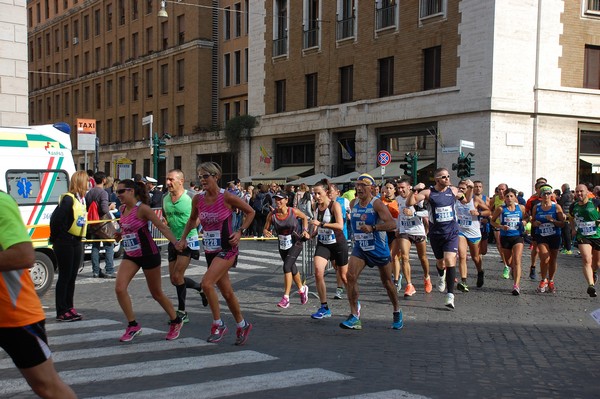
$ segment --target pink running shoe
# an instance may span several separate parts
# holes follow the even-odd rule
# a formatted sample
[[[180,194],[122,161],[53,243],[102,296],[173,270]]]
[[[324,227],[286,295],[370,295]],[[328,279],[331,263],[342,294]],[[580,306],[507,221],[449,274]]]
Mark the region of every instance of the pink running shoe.
[[[120,339],[121,342],[128,342],[133,340],[136,336],[141,334],[142,332],[141,326],[139,324],[136,326],[128,326],[125,332],[121,338]]]
[[[166,337],[166,340],[174,340],[178,338],[180,334],[180,331],[183,326],[183,321],[176,323],[171,322],[169,327],[169,331]]]
[[[236,345],[240,346],[245,344],[248,338],[249,334],[252,329],[253,325],[247,322],[245,327],[239,327],[237,328],[235,345]]]
[[[300,303],[303,305],[307,303],[308,302],[308,298],[309,290],[308,286],[305,284],[302,288],[302,289],[297,292],[300,294]]]
[[[289,298],[287,298],[284,296],[283,296],[280,301],[277,305],[278,307],[283,308],[288,308],[289,306]]]

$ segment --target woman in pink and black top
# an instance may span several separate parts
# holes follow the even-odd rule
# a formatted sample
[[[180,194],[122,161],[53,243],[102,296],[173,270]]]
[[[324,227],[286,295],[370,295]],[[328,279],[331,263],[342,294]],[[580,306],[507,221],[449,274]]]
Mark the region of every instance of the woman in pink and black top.
[[[231,267],[235,267],[237,261],[239,241],[244,231],[251,225],[255,213],[250,205],[237,196],[219,187],[218,182],[222,174],[221,166],[213,162],[201,163],[198,169],[198,175],[203,191],[197,195],[193,197],[190,217],[181,236],[186,237],[192,228],[196,228],[198,217],[203,228],[203,236],[202,240],[208,269],[204,276],[201,284],[210,306],[213,318],[210,335],[206,341],[211,342],[220,342],[228,330],[221,318],[217,293],[214,285],[218,287],[230,310],[237,324],[236,345],[242,345],[246,342],[253,325],[246,322],[242,315],[237,297],[234,292],[230,281],[228,272]],[[245,215],[239,231],[233,231],[232,216],[233,209],[240,209]],[[181,251],[187,244],[185,237],[176,246]]]
[[[171,326],[165,339],[170,340],[178,338],[183,323],[180,317],[178,317],[170,300],[164,293],[161,286],[161,257],[157,246],[153,239],[148,227],[148,221],[152,222],[171,243],[176,244],[177,240],[168,227],[164,224],[147,204],[149,200],[145,185],[128,179],[120,182],[116,191],[119,199],[123,205],[120,208],[121,216],[120,220],[121,230],[117,238],[121,240],[125,253],[117,274],[115,290],[118,301],[128,321],[128,327],[120,340],[124,342],[133,340],[133,338],[141,333],[141,326],[136,322],[131,299],[128,293],[128,287],[131,281],[140,268],[143,270],[152,297],[159,303],[169,316]]]

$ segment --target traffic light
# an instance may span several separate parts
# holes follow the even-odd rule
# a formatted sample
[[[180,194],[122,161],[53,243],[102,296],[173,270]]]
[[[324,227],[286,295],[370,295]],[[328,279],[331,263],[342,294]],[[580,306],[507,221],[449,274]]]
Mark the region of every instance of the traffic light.
[[[474,160],[471,158],[475,155],[469,152],[466,156],[461,153],[458,158],[457,163],[452,163],[452,170],[457,170],[457,176],[462,179],[469,177],[474,175]]]
[[[474,154],[470,153],[465,157],[466,173],[466,177],[470,177],[474,175],[475,167],[474,163],[475,161],[471,158],[474,157]]]
[[[153,166],[154,176],[158,176],[158,163],[162,161],[166,160],[166,144],[167,144],[166,140],[171,139],[171,137],[168,133],[164,133],[160,139],[157,134],[154,134],[152,143],[153,147],[152,150]]]
[[[406,153],[404,159],[405,164],[401,166],[402,170],[404,171],[404,175],[412,179],[413,185],[417,185],[417,173],[418,155],[417,153],[413,154],[410,153]]]

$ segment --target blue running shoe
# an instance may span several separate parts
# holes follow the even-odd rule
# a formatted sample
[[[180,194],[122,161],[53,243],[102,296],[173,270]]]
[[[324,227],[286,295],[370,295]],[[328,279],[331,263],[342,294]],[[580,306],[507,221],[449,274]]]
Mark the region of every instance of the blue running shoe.
[[[394,312],[393,315],[393,319],[392,328],[398,330],[402,329],[403,327],[403,315],[401,310],[397,311],[399,312]]]
[[[332,313],[331,313],[330,309],[326,308],[323,306],[322,306],[317,310],[318,311],[310,316],[314,319],[321,319],[331,317]]]
[[[339,324],[339,326],[343,329],[353,329],[358,330],[362,329],[361,320],[354,316],[355,315],[350,314],[347,319]]]

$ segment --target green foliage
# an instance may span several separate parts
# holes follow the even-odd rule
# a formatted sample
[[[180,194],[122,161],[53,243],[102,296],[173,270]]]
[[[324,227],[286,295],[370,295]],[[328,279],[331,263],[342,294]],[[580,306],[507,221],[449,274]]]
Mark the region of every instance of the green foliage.
[[[225,127],[225,140],[227,141],[230,151],[234,152],[238,150],[241,139],[249,137],[252,130],[256,127],[257,123],[256,117],[249,115],[240,115],[228,120]]]

